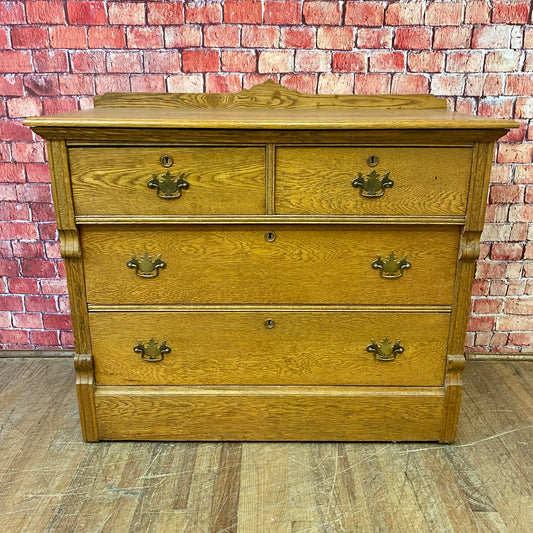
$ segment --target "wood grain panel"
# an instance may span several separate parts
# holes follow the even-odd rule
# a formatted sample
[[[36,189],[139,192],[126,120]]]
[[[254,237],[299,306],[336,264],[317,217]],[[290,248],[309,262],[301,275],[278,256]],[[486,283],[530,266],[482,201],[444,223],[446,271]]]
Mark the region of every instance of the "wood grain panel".
[[[198,147],[182,148],[161,146],[156,148],[138,147],[116,147],[70,148],[69,153],[75,209],[77,215],[159,215],[182,214],[265,214],[265,147]],[[167,170],[176,177],[182,172],[191,186],[177,199],[162,199],[157,197],[157,192],[146,187],[154,172],[160,177]],[[175,161],[170,168],[164,168],[159,159],[165,154],[171,155]]]
[[[238,384],[251,385],[268,384],[293,385],[310,384],[343,385],[443,386],[449,314],[376,312],[290,312],[273,310],[258,312],[182,312],[90,313],[96,381],[100,385],[127,385]],[[373,339],[379,342],[387,337],[393,341],[400,340],[406,350],[393,361],[377,361],[366,349]],[[159,342],[165,339],[172,350],[161,362],[146,362],[133,349],[139,339],[145,343],[152,337]],[[273,320],[276,324],[270,329],[265,327],[265,320]]]
[[[472,155],[472,149],[468,148],[324,147],[278,147],[276,151],[276,213],[287,214],[350,214],[373,215],[465,215]],[[352,185],[352,181],[360,172],[365,176],[374,169],[381,176],[388,172],[394,184],[381,198],[365,198]],[[372,168],[366,163],[370,154],[379,157],[379,164]]]
[[[104,440],[179,440],[314,441],[439,440],[444,398],[442,388],[414,388],[410,389],[337,387],[158,387],[145,387],[136,390],[131,387],[97,387],[95,394],[99,435]]]
[[[227,303],[366,304],[413,304],[444,305],[452,303],[454,274],[456,264],[459,229],[452,226],[419,227],[399,226],[390,227],[340,226],[332,230],[324,226],[283,226],[272,228],[267,226],[187,227],[176,228],[161,226],[150,228],[81,226],[88,298],[90,304]],[[146,251],[152,255],[161,254],[167,265],[156,278],[140,279],[126,264],[132,253],[141,254]],[[378,255],[387,256],[391,251],[400,257],[406,254],[412,265],[400,279],[384,279],[371,265]],[[273,230],[277,236],[274,242],[266,242],[264,235]]]

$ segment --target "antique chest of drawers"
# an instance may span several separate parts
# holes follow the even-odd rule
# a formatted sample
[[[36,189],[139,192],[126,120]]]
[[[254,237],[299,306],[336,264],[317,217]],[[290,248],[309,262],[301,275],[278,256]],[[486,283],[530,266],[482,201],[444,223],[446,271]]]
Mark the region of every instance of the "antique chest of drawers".
[[[95,109],[25,121],[47,140],[58,226],[67,273],[76,348],[77,391],[84,438],[89,441],[121,439],[162,440],[454,440],[460,406],[464,343],[475,262],[478,255],[494,142],[516,123],[447,112],[445,101],[431,96],[309,96],[269,83],[233,95],[171,94],[109,94],[95,98]]]

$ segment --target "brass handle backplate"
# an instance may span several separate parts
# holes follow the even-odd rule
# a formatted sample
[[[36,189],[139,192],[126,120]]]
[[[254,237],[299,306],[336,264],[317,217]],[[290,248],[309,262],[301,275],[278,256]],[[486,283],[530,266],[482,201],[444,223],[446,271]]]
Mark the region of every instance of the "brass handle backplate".
[[[133,253],[131,259],[125,264],[130,268],[134,269],[137,276],[144,278],[152,278],[157,276],[160,268],[166,268],[166,263],[161,258],[161,254],[158,254],[153,261],[152,258],[146,251],[139,259]]]
[[[187,189],[191,186],[184,178],[185,173],[181,173],[176,176],[167,171],[160,176],[159,178],[157,173],[152,173],[152,178],[147,183],[148,188],[157,190],[158,197],[164,199],[176,199],[182,197],[182,189]]]
[[[142,359],[149,362],[158,362],[163,360],[164,354],[171,353],[171,348],[166,345],[166,340],[163,340],[160,346],[152,337],[146,344],[142,343],[139,339],[137,345],[133,347],[133,352],[141,354]]]
[[[383,196],[385,192],[385,189],[390,188],[394,185],[394,181],[389,177],[390,172],[385,173],[381,178],[380,174],[374,169],[365,175],[360,172],[357,173],[357,177],[352,182],[352,186],[355,188],[359,188],[361,196],[366,197],[375,198]]]
[[[411,267],[411,263],[407,259],[407,255],[404,255],[399,261],[398,259],[392,251],[384,260],[381,256],[377,256],[377,259],[370,264],[373,269],[379,269],[381,277],[386,278],[397,278],[402,277],[404,269],[408,269]]]
[[[404,352],[404,347],[400,345],[401,341],[399,340],[393,344],[388,338],[384,338],[379,344],[373,339],[371,340],[371,344],[367,346],[366,350],[371,353],[374,353],[375,360],[382,361],[392,361],[396,359],[396,355]]]

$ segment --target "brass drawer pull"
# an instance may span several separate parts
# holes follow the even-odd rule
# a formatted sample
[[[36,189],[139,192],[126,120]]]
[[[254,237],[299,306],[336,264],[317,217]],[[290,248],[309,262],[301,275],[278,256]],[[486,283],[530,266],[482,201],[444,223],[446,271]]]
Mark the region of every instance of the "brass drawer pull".
[[[139,259],[133,253],[131,259],[125,264],[130,268],[134,269],[137,276],[144,278],[152,278],[157,276],[160,268],[166,268],[166,262],[161,259],[161,254],[158,254],[152,262],[152,257],[146,251]]]
[[[359,176],[352,181],[352,186],[355,188],[359,188],[361,196],[375,198],[383,196],[385,192],[385,189],[390,188],[394,185],[394,181],[389,176],[390,172],[385,173],[381,178],[374,168],[372,171],[364,175],[360,172],[357,173]]]
[[[148,188],[157,190],[158,197],[164,199],[176,199],[182,197],[182,189],[187,189],[191,186],[184,178],[185,173],[180,173],[177,177],[168,171],[167,171],[159,178],[157,173],[152,173],[152,178],[147,183]]]
[[[145,345],[139,339],[137,345],[133,347],[133,352],[141,354],[142,359],[148,362],[158,362],[163,360],[164,354],[171,353],[171,348],[166,345],[166,340],[161,341],[163,342],[158,347],[158,343],[152,337]]]
[[[374,339],[371,340],[371,344],[367,346],[366,350],[371,353],[374,353],[375,360],[382,361],[392,361],[396,359],[396,355],[404,352],[404,347],[400,345],[401,341],[399,340],[393,345],[391,341],[387,338],[384,338],[381,343],[377,343]]]
[[[373,269],[379,269],[382,278],[397,278],[402,277],[404,269],[408,269],[411,267],[411,263],[407,259],[407,255],[405,255],[399,260],[392,251],[384,261],[381,256],[377,256],[377,259],[370,264]]]

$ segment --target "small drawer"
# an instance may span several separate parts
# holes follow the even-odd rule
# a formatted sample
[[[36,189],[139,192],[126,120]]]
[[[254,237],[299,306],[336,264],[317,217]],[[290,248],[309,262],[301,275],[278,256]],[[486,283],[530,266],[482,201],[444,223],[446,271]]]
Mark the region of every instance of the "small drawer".
[[[101,312],[89,314],[96,382],[102,385],[218,385],[226,384],[261,385],[377,385],[400,386],[442,386],[443,382],[449,321],[450,315],[445,313],[328,311],[216,311],[145,312]]]
[[[69,156],[75,211],[77,215],[120,215],[129,216],[146,215],[203,214],[265,214],[265,152],[263,147],[111,147],[70,148]]]
[[[276,151],[275,211],[280,214],[382,215],[411,216],[465,215],[472,158],[472,148],[395,147],[278,147]]]
[[[328,226],[320,225],[182,226],[178,228],[166,226],[125,226],[105,227],[81,226],[87,301],[92,304],[170,304],[174,303],[215,304],[277,304],[424,305],[450,305],[452,301],[459,235],[459,226]]]

